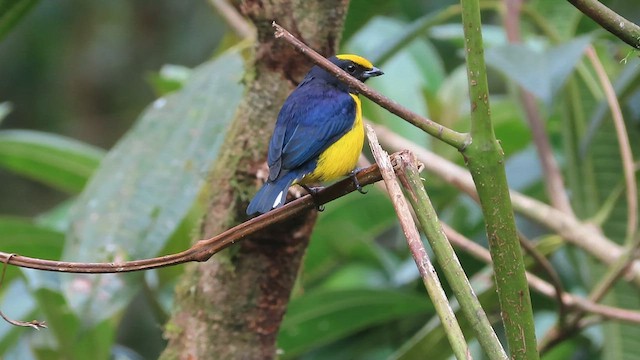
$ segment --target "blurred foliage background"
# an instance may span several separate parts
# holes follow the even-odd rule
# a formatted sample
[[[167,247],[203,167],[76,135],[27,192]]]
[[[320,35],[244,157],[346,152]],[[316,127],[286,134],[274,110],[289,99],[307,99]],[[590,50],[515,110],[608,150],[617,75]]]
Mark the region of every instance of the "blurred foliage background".
[[[203,184],[228,119],[241,94],[242,68],[236,48],[243,43],[207,1],[15,1],[0,2],[0,12],[15,3],[32,5],[0,37],[0,251],[45,258],[91,261],[151,257],[185,248],[202,210],[197,190]],[[493,120],[507,158],[507,173],[512,188],[547,202],[538,159],[515,85],[534,93],[556,156],[561,165],[574,209],[581,219],[597,218],[609,239],[624,243],[626,214],[617,141],[593,71],[581,54],[592,43],[618,93],[634,153],[639,155],[640,115],[640,67],[637,55],[565,2],[554,0],[531,0],[522,16],[522,47],[507,45],[502,1],[485,1],[483,15]],[[279,338],[283,359],[446,359],[452,356],[385,194],[373,188],[366,196],[351,195],[329,204],[319,220]],[[37,332],[0,323],[0,353],[5,359],[98,358],[138,359],[155,358],[163,348],[162,327],[171,308],[173,287],[182,267],[129,275],[67,276],[10,268],[0,291],[0,309],[12,318],[47,320],[50,329]],[[429,26],[419,26],[458,2],[451,0],[353,1],[350,7],[340,49],[370,57],[387,74],[370,85],[415,111],[460,131],[468,129],[468,106],[461,23],[457,13]],[[640,325],[598,323],[546,352],[545,359],[640,359]],[[605,269],[578,248],[566,246],[543,227],[519,217],[520,231],[544,248],[568,292],[587,295]],[[472,201],[443,180],[425,175],[428,190],[443,221],[486,247],[481,211]],[[459,155],[365,100],[365,116],[416,143],[461,164]],[[487,311],[498,321],[497,299],[485,266],[462,252],[458,254]],[[551,300],[532,293],[539,339],[557,320],[557,305]],[[605,300],[612,305],[640,310],[638,288],[621,282]],[[635,23],[640,23],[640,8],[634,1],[616,0],[603,2]],[[384,50],[407,34],[416,35],[389,54]],[[194,171],[167,171],[174,163]],[[196,142],[190,132],[196,128],[202,131]],[[475,358],[483,358],[476,344],[472,346]],[[165,196],[169,182],[176,196]],[[0,24],[7,24],[7,12],[2,12]],[[151,144],[168,144],[162,151]],[[194,144],[182,153],[181,144]]]

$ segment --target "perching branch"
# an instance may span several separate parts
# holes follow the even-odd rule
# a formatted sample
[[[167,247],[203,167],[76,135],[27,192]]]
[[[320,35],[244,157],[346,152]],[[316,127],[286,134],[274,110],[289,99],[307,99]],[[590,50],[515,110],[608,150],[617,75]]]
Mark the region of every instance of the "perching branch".
[[[596,0],[567,0],[575,7],[600,25],[605,29],[629,45],[636,49],[640,49],[640,28],[639,26],[623,17]]]
[[[315,196],[315,201],[309,194],[291,202],[280,208],[276,209],[240,224],[214,237],[196,242],[193,246],[186,250],[178,253],[147,259],[122,262],[100,263],[67,262],[34,258],[0,252],[0,261],[19,267],[58,272],[81,273],[116,273],[146,270],[192,262],[203,262],[208,260],[211,256],[233,244],[249,237],[253,234],[273,224],[292,218],[304,210],[310,209],[334,200],[356,190],[355,185],[351,178],[347,178],[318,192]],[[357,179],[361,185],[371,184],[382,179],[377,165],[373,165],[357,173]]]
[[[305,44],[275,22],[271,25],[276,29],[275,34],[276,38],[280,38],[288,42],[300,52],[306,56],[316,64],[334,75],[342,82],[348,85],[377,104],[406,121],[459,150],[464,150],[468,143],[469,139],[467,134],[457,132],[426,118],[421,116],[379,93],[351,76],[345,71],[341,69]]]

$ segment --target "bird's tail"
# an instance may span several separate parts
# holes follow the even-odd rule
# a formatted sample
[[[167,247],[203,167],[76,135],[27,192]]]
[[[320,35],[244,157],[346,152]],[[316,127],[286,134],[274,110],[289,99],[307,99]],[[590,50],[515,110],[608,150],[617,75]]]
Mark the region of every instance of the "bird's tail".
[[[296,179],[297,175],[295,172],[290,172],[272,182],[268,180],[254,197],[249,204],[246,211],[247,215],[252,215],[258,213],[266,213],[272,209],[283,205],[287,196],[288,189]]]

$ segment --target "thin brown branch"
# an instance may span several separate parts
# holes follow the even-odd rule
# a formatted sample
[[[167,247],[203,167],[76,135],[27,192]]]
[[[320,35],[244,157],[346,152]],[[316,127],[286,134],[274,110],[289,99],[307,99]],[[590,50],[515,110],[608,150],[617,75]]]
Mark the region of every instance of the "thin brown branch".
[[[579,334],[583,330],[590,326],[595,325],[602,322],[602,317],[595,315],[588,318],[583,318],[572,327],[568,329],[563,329],[561,330],[555,327],[548,331],[539,343],[538,348],[541,354],[546,353],[555,346],[566,340],[571,338]]]
[[[586,299],[564,292],[562,294],[562,300],[565,305],[570,308],[576,308],[594,314],[596,314],[606,319],[636,324],[640,324],[640,312],[632,310],[624,309],[598,304]],[[444,223],[443,228],[448,238],[455,247],[472,255],[477,259],[491,265],[491,258],[488,250],[467,238]],[[556,290],[554,286],[533,274],[527,272],[527,279],[532,289],[541,294],[550,298],[557,298]]]
[[[275,29],[275,37],[283,39],[316,64],[336,76],[337,79],[346,84],[382,107],[406,121],[461,151],[466,147],[471,138],[466,134],[457,132],[446,127],[431,120],[421,116],[379,93],[353,77],[299,40],[279,25],[274,22],[273,26]]]
[[[596,0],[567,0],[574,6],[583,13],[589,17],[605,29],[629,45],[636,49],[640,49],[640,28],[639,26],[623,17]]]
[[[605,70],[603,65],[593,47],[589,46],[586,50],[586,54],[592,64],[603,89],[610,109],[618,141],[624,176],[626,189],[627,211],[627,231],[626,235],[627,243],[630,244],[633,239],[638,227],[638,195],[633,156],[621,108],[616,95],[612,84]]]
[[[554,288],[557,302],[558,302],[558,314],[559,322],[563,327],[566,321],[567,310],[564,302],[562,299],[562,295],[565,291],[559,276],[548,259],[536,249],[536,247],[522,233],[518,232],[520,243],[525,251],[543,270],[546,273],[549,280]]]
[[[517,192],[511,190],[511,199],[515,211],[559,234],[570,243],[582,249],[605,264],[610,265],[617,261],[623,254],[625,250],[620,246],[609,239],[591,225],[581,222],[573,216],[553,208],[546,204]],[[478,200],[471,177],[467,171],[461,167],[388,130],[378,124],[374,128],[383,144],[396,151],[405,149],[414,153],[425,166],[428,171],[443,179],[465,193],[473,199]],[[640,286],[640,261],[635,261],[629,266],[626,279]]]
[[[235,243],[247,238],[253,234],[273,224],[289,219],[304,210],[311,209],[329,202],[356,190],[356,186],[350,177],[318,192],[314,199],[307,195],[293,201],[280,208],[276,209],[240,224],[214,237],[196,242],[191,248],[181,252],[154,258],[122,262],[100,263],[67,262],[34,258],[0,252],[0,260],[15,266],[57,272],[84,273],[114,273],[138,271],[145,270],[191,262],[201,262],[206,261],[216,253]],[[376,164],[357,173],[358,182],[362,185],[367,185],[381,180],[381,174]]]
[[[12,319],[5,315],[4,312],[0,311],[0,317],[10,324],[15,326],[24,327],[30,327],[38,330],[42,328],[47,328],[46,322],[37,320],[25,321],[18,320]],[[8,262],[11,258],[15,256],[14,254],[9,254],[7,258],[3,263],[2,272],[0,276],[0,290],[1,290],[5,278],[6,272],[8,266]]]
[[[241,38],[246,39],[255,37],[255,30],[252,24],[248,21],[226,0],[209,0],[210,5],[215,8],[217,12],[225,21],[234,32]]]

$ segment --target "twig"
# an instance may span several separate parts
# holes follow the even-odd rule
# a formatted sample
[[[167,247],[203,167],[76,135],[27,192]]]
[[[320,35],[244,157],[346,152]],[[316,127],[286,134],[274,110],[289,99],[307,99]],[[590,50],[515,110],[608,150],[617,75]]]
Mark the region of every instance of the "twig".
[[[582,12],[618,38],[636,49],[640,49],[640,27],[632,22],[616,13],[598,1],[596,0],[568,0],[570,3]]]
[[[435,270],[424,247],[406,200],[398,184],[394,169],[387,153],[380,147],[373,129],[367,125],[366,132],[373,155],[379,167],[380,171],[404,233],[411,253],[415,261],[425,286],[437,312],[456,358],[461,359],[472,359],[466,341],[448,301],[447,297],[442,287]]]
[[[463,150],[467,146],[469,139],[467,134],[457,132],[426,118],[421,116],[402,106],[372,89],[356,79],[332,63],[299,40],[279,25],[274,22],[272,25],[275,29],[275,37],[280,38],[286,41],[316,64],[336,76],[337,79],[346,84],[382,107],[406,121],[459,150]]]
[[[396,167],[398,176],[422,228],[451,287],[459,303],[463,313],[473,328],[480,344],[490,359],[504,359],[508,358],[493,329],[491,323],[477,298],[465,273],[451,245],[444,234],[436,212],[432,205],[421,179],[416,165],[417,161],[414,154],[401,152],[397,158],[400,162]]]
[[[575,326],[570,329],[560,331],[559,329],[555,328],[551,329],[540,342],[538,348],[541,354],[547,353],[550,349],[559,344],[563,341],[572,337],[576,335],[588,327],[602,322],[601,317],[597,316],[593,316],[590,318],[581,319]]]
[[[246,39],[255,37],[255,30],[251,23],[246,20],[227,0],[209,0],[209,2],[216,10],[234,32],[241,38]]]
[[[38,330],[42,328],[48,328],[45,321],[34,320],[30,321],[25,321],[15,320],[8,317],[0,310],[0,317],[10,324],[15,326],[24,327],[30,327]],[[6,270],[8,266],[8,262],[15,254],[10,254],[4,262],[2,272],[0,276],[0,290],[1,290],[5,278]]]
[[[201,262],[206,261],[216,253],[227,247],[248,237],[272,224],[294,217],[302,211],[315,208],[319,205],[325,204],[329,202],[356,190],[355,185],[350,177],[318,192],[315,196],[315,200],[307,195],[293,201],[280,208],[276,209],[240,224],[212,238],[198,241],[190,248],[184,251],[169,255],[147,259],[122,262],[100,263],[66,262],[33,258],[0,252],[0,260],[12,265],[21,267],[58,272],[83,273],[115,273],[145,270],[191,262]],[[358,182],[362,185],[368,185],[382,179],[376,164],[366,169],[361,170],[357,175]]]
[[[640,324],[640,312],[632,310],[618,308],[599,304],[583,298],[564,292],[562,295],[562,302],[569,308],[577,308],[586,312],[598,315],[606,319],[613,320],[635,324]],[[492,263],[489,251],[456,231],[447,225],[442,224],[444,230],[448,238],[454,246],[468,253],[477,259],[488,264]],[[533,274],[527,272],[527,279],[532,289],[541,294],[552,299],[557,297],[556,290],[554,286]]]

